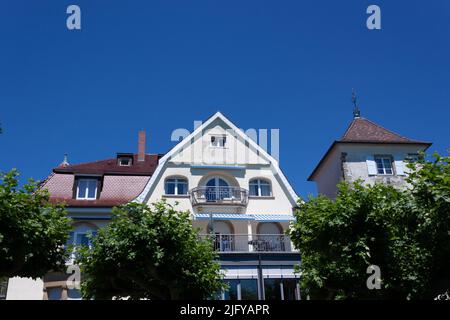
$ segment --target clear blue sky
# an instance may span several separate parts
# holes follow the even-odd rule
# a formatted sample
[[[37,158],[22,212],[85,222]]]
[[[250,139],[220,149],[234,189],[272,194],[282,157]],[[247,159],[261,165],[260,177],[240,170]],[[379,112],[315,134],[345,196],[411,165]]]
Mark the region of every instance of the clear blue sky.
[[[174,128],[192,128],[193,120],[203,120],[219,109],[241,128],[280,128],[280,165],[301,196],[316,192],[315,185],[305,180],[333,140],[340,137],[352,119],[351,88],[356,87],[363,116],[406,136],[435,142],[431,149],[444,153],[450,146],[450,0],[418,1],[297,1],[229,0],[151,1],[71,0],[37,1],[3,0],[0,9],[0,119],[4,132],[0,137],[0,170],[19,169],[24,177],[43,179],[67,152],[71,163],[83,162],[113,157],[117,151],[133,152],[137,151],[137,131],[144,128],[148,134],[148,153],[164,153],[171,147],[170,134]],[[66,7],[71,4],[80,5],[82,13],[82,31],[69,31],[66,27]],[[382,9],[382,30],[369,31],[366,27],[366,7],[377,3]]]

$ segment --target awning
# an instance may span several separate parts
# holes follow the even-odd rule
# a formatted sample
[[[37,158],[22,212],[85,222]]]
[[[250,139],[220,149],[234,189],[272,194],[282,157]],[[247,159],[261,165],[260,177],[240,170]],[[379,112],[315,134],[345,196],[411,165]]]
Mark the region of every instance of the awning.
[[[246,214],[224,213],[212,213],[212,219],[215,220],[254,220],[254,216]],[[211,214],[209,213],[199,213],[193,215],[195,220],[210,220],[211,218]]]
[[[287,215],[271,214],[254,214],[254,219],[257,221],[266,221],[271,222],[269,221],[276,222],[287,222],[295,220],[293,219],[295,218],[291,215]]]
[[[270,214],[248,214],[226,213],[199,213],[193,215],[195,220],[210,220],[212,215],[212,220],[249,220],[271,222],[287,222],[295,220],[292,215]]]

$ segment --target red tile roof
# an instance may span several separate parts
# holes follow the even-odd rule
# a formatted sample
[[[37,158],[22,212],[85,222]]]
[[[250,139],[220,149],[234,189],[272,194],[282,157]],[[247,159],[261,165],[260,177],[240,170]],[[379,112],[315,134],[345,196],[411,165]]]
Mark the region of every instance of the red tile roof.
[[[407,138],[391,131],[367,119],[360,117],[355,117],[350,124],[341,139],[334,141],[308,178],[308,181],[312,181],[315,174],[328,156],[337,144],[348,143],[360,143],[383,144],[410,144],[423,145],[425,150],[429,147],[432,143]]]
[[[153,154],[146,154],[145,161],[138,161],[138,154],[133,154],[133,162],[132,166],[119,166],[117,158],[113,158],[109,159],[91,162],[72,165],[60,166],[53,169],[54,172],[61,173],[95,174],[116,174],[118,173],[128,175],[152,175],[158,165],[158,161],[161,155]]]
[[[402,143],[425,144],[429,144],[426,142],[420,141],[407,138],[391,131],[367,119],[358,117],[353,119],[351,123],[339,142],[358,142],[381,143]]]
[[[157,167],[159,159],[162,155],[147,154],[144,161],[137,161],[137,155],[133,155],[133,164],[130,166],[119,166],[116,158],[109,159],[85,163],[56,167],[46,180],[41,183],[41,188],[49,190],[50,196],[50,201],[54,203],[63,203],[70,207],[110,207],[124,204],[133,200],[142,192],[145,186]],[[91,174],[102,179],[101,188],[98,199],[94,200],[80,200],[74,199],[75,177],[78,174],[88,175]]]

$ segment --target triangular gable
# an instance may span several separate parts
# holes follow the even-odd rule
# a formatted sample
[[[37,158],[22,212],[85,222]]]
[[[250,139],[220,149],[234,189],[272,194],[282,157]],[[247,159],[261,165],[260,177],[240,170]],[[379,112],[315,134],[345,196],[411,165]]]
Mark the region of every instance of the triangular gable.
[[[159,165],[141,194],[137,197],[136,201],[143,202],[148,198],[148,195],[153,185],[158,178],[165,165],[172,157],[174,155],[182,149],[198,136],[216,120],[219,119],[225,123],[229,128],[235,132],[237,136],[241,138],[244,142],[248,143],[249,147],[258,152],[258,154],[266,159],[271,163],[271,167],[274,171],[274,175],[279,177],[283,186],[284,186],[293,202],[297,201],[298,197],[290,184],[280,169],[277,161],[252,139],[227,118],[220,112],[217,112],[209,118],[185,138],[176,145],[164,156],[159,161]]]

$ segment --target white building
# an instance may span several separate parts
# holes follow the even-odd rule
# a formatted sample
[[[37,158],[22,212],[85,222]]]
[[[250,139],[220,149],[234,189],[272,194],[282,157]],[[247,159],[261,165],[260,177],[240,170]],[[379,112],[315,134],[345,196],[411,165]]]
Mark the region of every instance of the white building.
[[[220,261],[225,277],[231,288],[230,293],[224,293],[223,298],[248,299],[299,299],[300,295],[293,266],[300,263],[300,255],[293,247],[289,238],[285,233],[293,216],[293,209],[296,205],[297,196],[274,158],[223,115],[219,112],[212,116],[159,160],[159,165],[137,200],[148,204],[163,199],[172,204],[178,203],[177,209],[191,211],[193,226],[200,228],[205,235],[211,232],[215,235],[215,248],[220,252]]]

